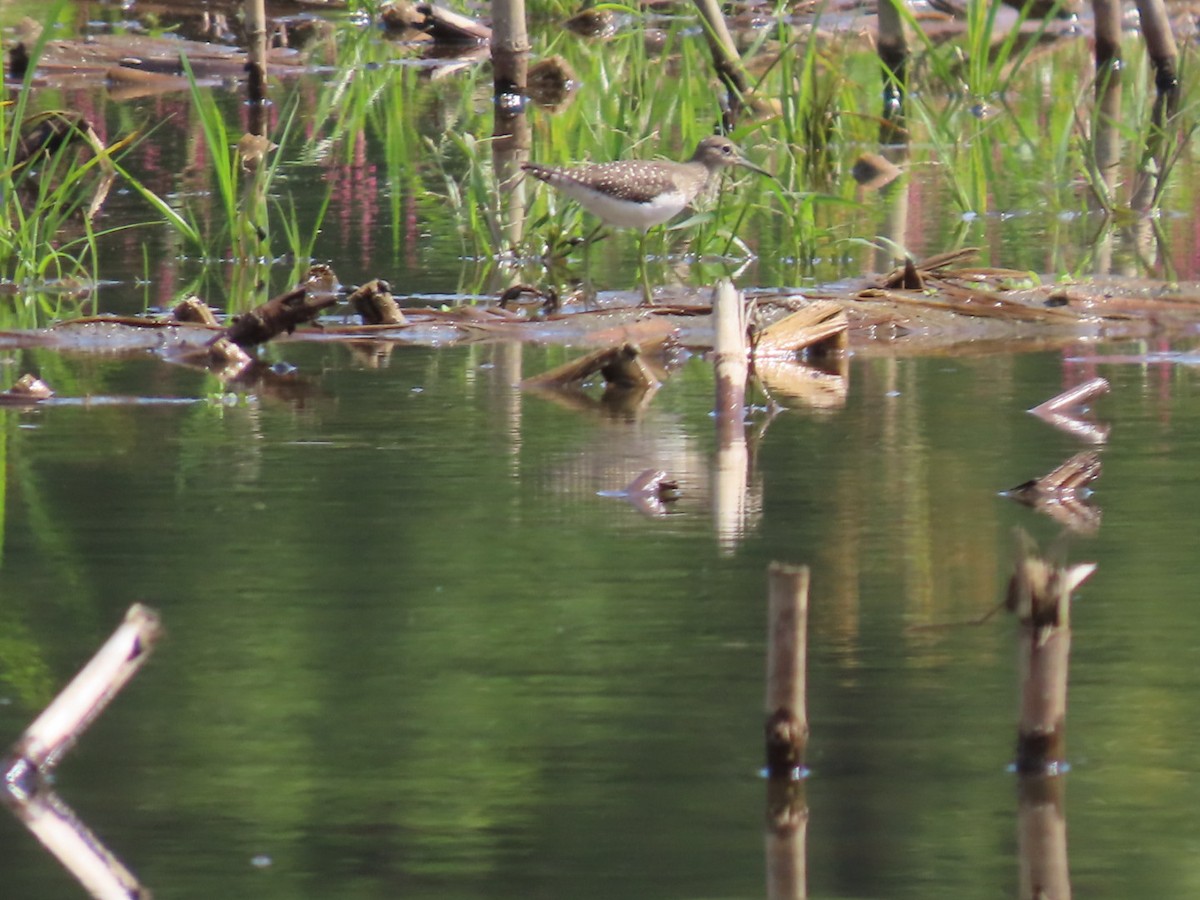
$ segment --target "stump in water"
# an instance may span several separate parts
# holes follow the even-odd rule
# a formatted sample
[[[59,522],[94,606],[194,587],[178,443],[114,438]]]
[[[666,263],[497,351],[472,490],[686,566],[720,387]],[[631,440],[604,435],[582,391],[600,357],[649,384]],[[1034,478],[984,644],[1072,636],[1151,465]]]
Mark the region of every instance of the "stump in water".
[[[1041,556],[1030,538],[1022,534],[1019,555],[1008,589],[1005,606],[1018,618],[1018,675],[1020,682],[1020,703],[1016,760],[1016,770],[1021,773],[1057,773],[1065,759],[1065,726],[1067,702],[1068,662],[1071,638],[1070,625],[1071,594],[1097,568],[1092,562],[1063,567]]]
[[[769,568],[767,684],[765,703],[766,720],[765,727],[767,773],[770,778],[793,779],[803,772],[808,733],[806,697],[806,659],[808,595],[810,571],[806,566],[786,565],[774,561]]]

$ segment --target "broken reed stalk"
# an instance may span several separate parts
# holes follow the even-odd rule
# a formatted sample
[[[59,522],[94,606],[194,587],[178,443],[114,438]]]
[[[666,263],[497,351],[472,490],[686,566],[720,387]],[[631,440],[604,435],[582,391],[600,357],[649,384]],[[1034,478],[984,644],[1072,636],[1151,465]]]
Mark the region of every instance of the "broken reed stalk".
[[[1038,416],[1044,416],[1050,413],[1062,413],[1072,408],[1080,406],[1095,397],[1108,392],[1110,388],[1109,382],[1104,378],[1096,377],[1064,392],[1030,409],[1029,412]]]
[[[803,772],[808,733],[806,694],[807,617],[810,571],[808,567],[772,562],[768,570],[768,635],[765,738],[767,777],[774,779],[793,779]]]
[[[1065,728],[1067,704],[1068,663],[1071,639],[1070,622],[1071,594],[1097,567],[1090,562],[1069,567],[1058,566],[1039,555],[1028,538],[1023,538],[1021,551],[1008,587],[1006,606],[1018,618],[1018,672],[1020,696],[1016,758],[1016,768],[1019,773],[1057,774],[1065,758]]]
[[[63,754],[143,664],[162,630],[158,612],[141,604],[134,604],[127,612],[123,622],[94,656],[27,729],[14,745],[4,769],[6,775],[31,765],[43,773],[51,771]]]

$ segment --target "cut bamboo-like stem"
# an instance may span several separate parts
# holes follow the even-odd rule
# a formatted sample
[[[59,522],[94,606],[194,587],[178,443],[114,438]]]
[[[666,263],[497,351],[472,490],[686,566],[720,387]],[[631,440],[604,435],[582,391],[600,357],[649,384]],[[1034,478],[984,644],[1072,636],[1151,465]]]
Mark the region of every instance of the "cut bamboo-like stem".
[[[61,756],[144,663],[152,646],[161,634],[161,625],[158,614],[148,607],[136,603],[128,611],[123,622],[95,655],[27,729],[14,746],[12,757],[26,760],[44,772],[52,769]]]
[[[772,778],[792,778],[803,769],[808,733],[806,698],[806,655],[808,598],[810,568],[773,562],[769,568],[767,681],[765,704],[766,719],[765,732],[768,776]]]
[[[1042,416],[1052,413],[1061,413],[1082,405],[1095,397],[1108,392],[1110,388],[1109,382],[1104,378],[1096,377],[1064,392],[1030,409],[1029,412],[1035,415]]]

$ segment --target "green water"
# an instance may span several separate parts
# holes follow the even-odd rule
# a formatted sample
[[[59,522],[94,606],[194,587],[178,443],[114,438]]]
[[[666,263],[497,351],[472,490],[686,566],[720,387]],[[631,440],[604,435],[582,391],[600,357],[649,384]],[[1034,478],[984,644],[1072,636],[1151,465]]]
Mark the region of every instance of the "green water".
[[[1,383],[35,370],[60,398],[31,411],[0,407],[0,749],[8,745],[138,601],[160,610],[168,633],[152,659],[59,767],[55,789],[158,898],[755,898],[767,895],[762,730],[766,569],[775,559],[812,566],[809,666],[810,743],[803,853],[811,898],[1007,898],[1019,893],[1013,624],[999,616],[981,627],[913,628],[979,617],[1003,597],[1018,526],[1047,543],[1060,533],[1054,522],[999,495],[1047,471],[1087,445],[1023,411],[1098,373],[1113,382],[1093,416],[1112,427],[1094,500],[1104,517],[1097,533],[1068,542],[1069,559],[1099,563],[1075,606],[1065,803],[1071,882],[1077,897],[1191,897],[1199,885],[1194,706],[1200,692],[1200,622],[1195,615],[1200,397],[1193,367],[1079,361],[1163,347],[1088,343],[1054,352],[886,358],[874,347],[850,361],[845,407],[753,412],[742,516],[717,497],[711,369],[692,357],[637,414],[556,401],[513,386],[580,353],[574,348],[504,345],[375,348],[312,341],[275,343],[261,352],[280,372],[253,387],[235,387],[151,355],[4,350]],[[340,33],[348,61],[281,83],[271,133],[294,99],[299,110],[268,205],[269,244],[262,259],[230,261],[207,152],[185,92],[118,101],[92,85],[47,87],[38,103],[83,111],[109,141],[138,129],[146,134],[124,162],[145,183],[212,229],[211,258],[164,225],[123,228],[150,216],[138,196],[118,186],[104,205],[97,310],[128,314],[168,307],[188,289],[231,311],[291,285],[310,259],[293,259],[283,223],[291,220],[346,284],[387,277],[401,301],[436,305],[488,299],[517,277],[549,279],[538,258],[508,269],[482,250],[466,219],[487,217],[487,152],[469,153],[446,136],[484,141],[491,132],[490,77],[477,67],[431,78],[366,28]],[[757,254],[736,280],[759,295],[888,269],[892,256],[860,241],[883,238],[923,256],[977,243],[986,262],[1056,277],[1096,273],[1195,279],[1195,205],[1187,155],[1179,160],[1153,232],[1096,216],[1080,188],[1079,156],[1072,98],[1089,96],[1086,83],[1041,93],[1047,110],[1017,102],[983,124],[948,105],[962,141],[938,145],[916,115],[906,176],[890,191],[863,195],[845,174],[877,130],[877,63],[861,50],[846,65],[854,101],[830,145],[814,228],[800,236],[779,196],[741,180],[717,209]],[[574,44],[554,28],[538,33],[538,53],[564,52],[583,74],[581,100],[558,117],[532,110],[533,156],[567,158],[585,134],[595,155],[679,153],[715,116],[700,42],[681,57],[695,79],[641,58],[635,79],[608,61],[640,47],[640,37]],[[83,892],[13,816],[0,812],[4,898],[83,897]],[[570,257],[571,272],[603,293],[636,286],[636,239],[626,234]],[[668,515],[653,519],[613,495],[646,468],[663,468],[682,488]],[[676,258],[652,261],[655,279],[697,288],[737,268],[736,261],[692,261],[679,233]],[[750,128],[741,143],[783,173],[806,153],[773,121]],[[528,204],[537,228],[592,225],[542,197]],[[5,329],[44,323],[79,308],[29,311],[4,297]],[[246,126],[239,98],[217,94],[234,140]],[[74,27],[124,12],[80,2]],[[1073,72],[1071,54],[1034,77]],[[614,89],[639,83],[644,104]],[[0,10],[9,25],[27,4]]]
[[[917,633],[909,625],[971,617],[998,601],[1010,565],[1012,525],[1049,538],[1056,527],[996,492],[1049,469],[1080,445],[1021,411],[1086,372],[1057,353],[961,360],[855,361],[845,410],[784,412],[754,444],[746,529],[736,541],[718,541],[710,488],[714,449],[709,370],[696,359],[669,381],[640,420],[581,413],[510,389],[514,371],[539,372],[561,352],[511,347],[395,351],[386,368],[365,368],[342,347],[288,344],[280,352],[313,388],[303,400],[156,407],[60,406],[4,414],[6,465],[1,733],[15,737],[50,693],[93,651],[135,599],[160,609],[169,632],[150,663],[61,765],[58,792],[159,897],[601,897],[763,897],[765,784],[759,779],[766,566],[773,558],[812,565],[808,889],[810,897],[1012,896],[1016,886],[1012,623]],[[1109,366],[1114,392],[1097,406],[1113,430],[1094,500],[1105,514],[1098,536],[1072,542],[1070,558],[1100,563],[1075,605],[1067,805],[1071,877],[1080,896],[1187,895],[1196,875],[1191,700],[1198,695],[1192,511],[1200,501],[1194,380],[1190,370]],[[0,817],[7,897],[77,896],[81,893],[11,816]],[[113,395],[204,396],[205,379],[142,364],[69,360]],[[677,476],[684,491],[676,512],[657,520],[598,492],[619,487],[651,464]]]

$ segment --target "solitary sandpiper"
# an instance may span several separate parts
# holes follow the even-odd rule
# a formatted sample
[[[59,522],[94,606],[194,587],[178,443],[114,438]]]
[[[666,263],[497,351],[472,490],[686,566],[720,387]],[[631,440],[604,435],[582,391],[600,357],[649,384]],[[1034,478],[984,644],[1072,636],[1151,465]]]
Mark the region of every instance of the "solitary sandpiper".
[[[769,173],[748,161],[733,142],[722,136],[710,136],[701,141],[692,157],[687,162],[628,160],[561,168],[527,162],[521,167],[535,177],[574,199],[605,222],[614,227],[647,229],[667,221],[682,211],[710,186],[721,169],[730,166],[740,166],[765,175]]]

